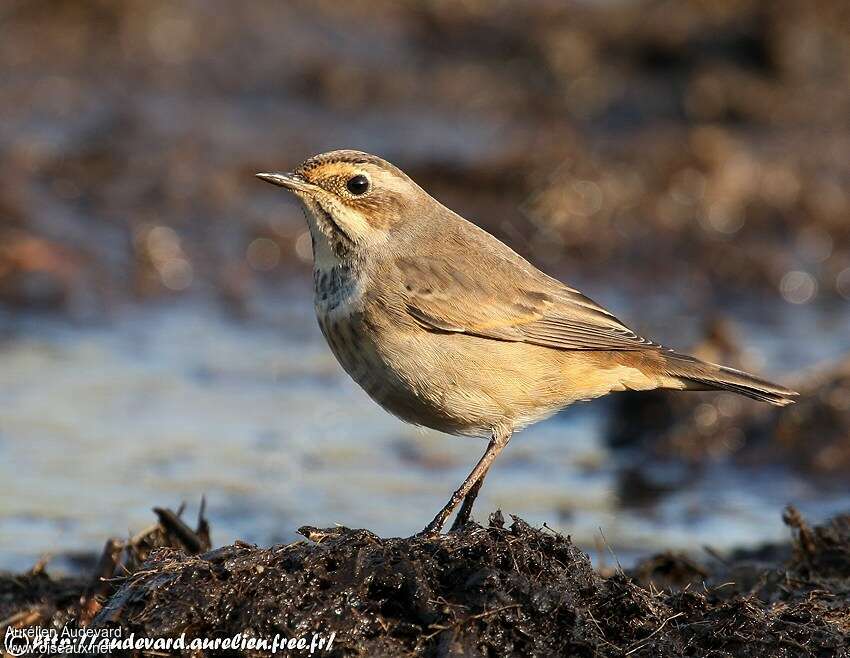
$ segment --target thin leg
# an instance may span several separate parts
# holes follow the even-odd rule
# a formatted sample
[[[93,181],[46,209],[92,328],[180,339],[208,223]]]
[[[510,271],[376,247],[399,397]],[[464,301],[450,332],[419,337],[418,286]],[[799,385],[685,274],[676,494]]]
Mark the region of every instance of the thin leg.
[[[470,520],[472,508],[489,469],[484,471],[464,498],[460,509],[449,531],[459,530]]]
[[[423,531],[423,534],[435,534],[440,532],[447,519],[458,505],[472,490],[478,481],[482,479],[495,459],[510,440],[511,432],[495,430],[486,450],[476,465],[461,485],[453,494],[447,503]],[[472,501],[470,501],[469,511],[471,511]]]

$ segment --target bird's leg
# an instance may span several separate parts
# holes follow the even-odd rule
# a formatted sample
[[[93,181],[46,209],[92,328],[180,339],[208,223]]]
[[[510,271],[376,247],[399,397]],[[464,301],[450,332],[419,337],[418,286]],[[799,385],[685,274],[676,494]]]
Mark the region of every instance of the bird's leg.
[[[471,511],[472,504],[478,489],[476,485],[484,476],[495,459],[510,440],[511,432],[497,429],[493,433],[492,437],[485,452],[476,465],[461,485],[453,494],[447,503],[426,527],[421,534],[434,534],[439,533],[448,518],[460,502],[475,488],[475,493],[469,503],[467,514]]]
[[[484,471],[464,498],[460,509],[450,529],[451,532],[461,529],[470,519],[472,508],[486,476],[490,468]]]

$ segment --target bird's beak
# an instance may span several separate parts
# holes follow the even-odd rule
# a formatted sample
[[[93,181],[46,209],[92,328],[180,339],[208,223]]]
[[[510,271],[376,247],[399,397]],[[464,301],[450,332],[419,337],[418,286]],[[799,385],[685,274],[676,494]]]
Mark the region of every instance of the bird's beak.
[[[317,186],[313,185],[297,174],[289,173],[256,173],[256,177],[269,183],[297,192],[311,192],[315,190]]]

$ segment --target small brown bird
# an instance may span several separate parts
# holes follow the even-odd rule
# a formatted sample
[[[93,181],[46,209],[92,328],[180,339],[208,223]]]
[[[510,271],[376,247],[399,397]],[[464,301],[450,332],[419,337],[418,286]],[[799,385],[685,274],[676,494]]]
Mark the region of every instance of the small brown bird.
[[[343,150],[312,156],[291,173],[259,173],[259,178],[292,191],[304,205],[313,243],[315,308],[321,330],[342,367],[379,405],[403,420],[449,433],[489,438],[487,449],[473,470],[423,532],[438,532],[463,499],[454,527],[464,525],[489,467],[516,431],[549,416],[572,403],[628,389],[728,390],[779,406],[789,404],[797,393],[742,372],[685,356],[637,335],[598,303],[540,271],[500,241],[439,203],[399,169],[379,157],[358,151]]]

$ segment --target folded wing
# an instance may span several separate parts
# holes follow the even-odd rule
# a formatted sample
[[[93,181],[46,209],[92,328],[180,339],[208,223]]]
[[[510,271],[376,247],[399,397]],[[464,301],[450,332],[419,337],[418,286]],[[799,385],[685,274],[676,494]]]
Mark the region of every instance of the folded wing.
[[[493,257],[484,262],[465,262],[469,257],[459,257],[455,263],[435,257],[402,257],[396,262],[405,283],[407,312],[426,329],[440,332],[463,333],[496,340],[524,342],[562,350],[602,350],[606,351],[660,349],[659,345],[637,335],[606,310],[579,292],[547,276],[520,258]]]

